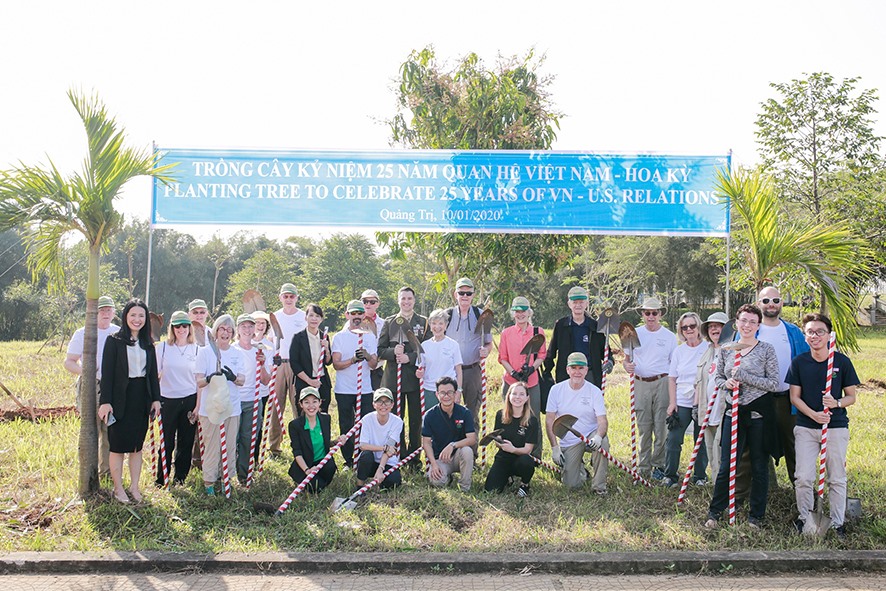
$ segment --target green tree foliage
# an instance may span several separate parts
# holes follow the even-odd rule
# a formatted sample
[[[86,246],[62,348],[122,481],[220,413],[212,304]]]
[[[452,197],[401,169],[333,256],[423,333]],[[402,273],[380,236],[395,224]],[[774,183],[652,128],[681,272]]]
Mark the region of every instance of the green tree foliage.
[[[47,275],[50,289],[63,290],[65,282],[62,262],[65,236],[70,232],[79,233],[85,240],[88,250],[86,334],[84,340],[82,394],[82,414],[87,417],[96,416],[96,391],[97,301],[100,294],[99,275],[100,256],[107,250],[107,241],[122,225],[122,216],[114,208],[114,200],[127,182],[137,176],[152,175],[166,182],[170,168],[157,166],[156,157],[149,152],[124,146],[125,134],[97,96],[88,97],[71,89],[68,96],[83,123],[86,133],[88,152],[82,171],[64,176],[50,160],[48,168],[24,165],[0,173],[0,230],[18,228],[29,251],[28,265],[34,277]],[[81,424],[79,447],[80,477],[79,488],[82,496],[98,489],[97,428],[94,420],[83,420]]]
[[[871,273],[869,250],[863,239],[853,235],[847,224],[838,222],[827,225],[811,220],[803,221],[779,213],[779,202],[773,181],[760,172],[738,171],[730,174],[719,173],[717,190],[730,199],[733,212],[733,225],[737,251],[741,253],[744,265],[756,292],[768,283],[777,283],[778,274],[784,272],[793,273],[800,268],[812,284],[825,295],[840,345],[851,350],[857,349],[857,328],[855,317],[859,297],[858,290],[869,280]]]
[[[450,69],[439,63],[431,46],[419,51],[413,51],[401,67],[397,90],[398,112],[388,123],[392,134],[392,144],[415,149],[523,149],[548,150],[555,139],[561,114],[555,110],[548,91],[552,78],[539,73],[544,58],[536,58],[532,50],[522,57],[500,58],[494,68],[487,68],[476,54],[468,54]],[[438,267],[445,275],[446,283],[438,282],[439,294],[448,291],[459,276],[469,275],[492,292],[509,292],[513,277],[532,269],[550,273],[564,264],[584,238],[570,235],[512,234],[496,234],[377,232],[377,242],[390,248],[393,256],[402,258],[412,251],[436,252]]]
[[[799,204],[818,222],[827,210],[826,204],[846,186],[840,181],[841,174],[848,172],[856,179],[862,180],[875,169],[880,160],[878,152],[881,138],[874,133],[872,117],[877,96],[874,89],[857,89],[859,78],[847,78],[837,83],[830,74],[820,72],[790,82],[769,84],[779,95],[763,102],[756,121],[759,149],[765,171],[774,177],[778,191],[790,202]]]
[[[258,290],[262,295],[270,311],[277,310],[277,301],[276,296],[282,283],[296,281],[299,274],[299,266],[291,251],[279,247],[269,248],[257,252],[243,263],[242,268],[231,276],[228,282],[227,293],[224,299],[223,308],[229,311],[242,311],[242,295],[249,289]]]
[[[318,245],[313,255],[305,261],[305,288],[299,290],[304,294],[300,299],[300,304],[304,305],[311,301],[316,302],[323,308],[326,320],[323,325],[328,326],[330,331],[337,331],[344,321],[344,310],[348,301],[359,297],[364,289],[373,288],[381,294],[395,292],[397,288],[392,289],[384,271],[381,258],[376,255],[372,244],[365,236],[357,234],[335,234]]]

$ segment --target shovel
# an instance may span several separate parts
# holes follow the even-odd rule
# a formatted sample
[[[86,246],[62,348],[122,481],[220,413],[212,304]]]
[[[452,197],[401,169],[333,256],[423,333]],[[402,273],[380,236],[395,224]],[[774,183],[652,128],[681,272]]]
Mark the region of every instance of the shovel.
[[[159,341],[161,337],[161,332],[164,321],[164,315],[150,312],[149,316],[150,316],[151,333],[152,341],[155,343]]]
[[[638,466],[638,454],[636,434],[637,427],[636,418],[635,375],[632,371],[629,375],[630,385],[630,412],[631,434],[631,467],[636,470]],[[636,329],[630,322],[625,321],[620,324],[618,330],[619,337],[622,348],[625,352],[626,357],[633,363],[633,350],[641,345]]]
[[[718,343],[721,347],[733,341],[735,333],[735,325],[733,321],[730,321],[723,325],[723,328],[721,329],[721,333],[718,339]]]
[[[602,311],[597,320],[597,332],[604,334],[604,352],[603,365],[605,366],[610,363],[611,355],[609,341],[609,335],[617,333],[620,322],[620,316],[617,310],[611,307],[608,307]],[[601,377],[601,392],[605,395],[607,380],[607,374],[604,370]]]
[[[497,429],[484,436],[478,443],[479,446],[484,448],[494,441],[495,442],[500,444],[504,441],[501,437],[505,429]],[[539,466],[543,467],[557,474],[561,474],[562,470],[555,465],[542,460],[530,454],[529,457]]]
[[[580,439],[587,446],[590,442],[587,437],[572,427],[579,420],[575,416],[563,414],[557,417],[553,425],[554,434],[561,439],[567,434],[571,433]],[[601,446],[596,450],[614,465],[632,476],[636,482],[639,482],[646,486],[651,488],[653,486],[636,471],[615,458]]]
[[[343,510],[354,510],[357,506],[357,499],[368,491],[379,482],[373,479],[360,488],[347,498],[343,498],[337,497],[330,506],[334,513]],[[385,470],[383,474],[385,478],[395,471],[403,466],[417,456],[422,450],[421,446],[417,449],[394,465]]]
[[[830,517],[824,515],[824,491],[827,456],[827,446],[828,424],[822,424],[821,429],[821,439],[819,461],[819,475],[817,491],[817,508],[804,525],[804,534],[824,537],[831,525]],[[836,347],[836,334],[832,331],[829,336],[826,381],[824,395],[831,395],[832,391],[833,371],[833,363]],[[831,410],[824,406],[824,412],[829,415]]]
[[[352,331],[353,333],[358,334],[366,334],[371,333],[375,336],[377,336],[377,327],[374,321],[367,318],[364,319],[357,328]]]
[[[266,311],[266,304],[258,290],[250,289],[245,291],[242,300],[244,312],[248,314],[251,314],[257,311]]]
[[[200,347],[206,347],[206,330],[203,324],[192,320],[192,324],[195,341]]]

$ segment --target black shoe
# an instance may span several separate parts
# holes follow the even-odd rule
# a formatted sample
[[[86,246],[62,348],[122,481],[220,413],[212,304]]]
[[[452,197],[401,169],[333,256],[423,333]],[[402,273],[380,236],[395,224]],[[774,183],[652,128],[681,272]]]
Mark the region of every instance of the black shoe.
[[[799,518],[798,518],[791,522],[792,526],[797,534],[803,534],[805,526],[805,521]]]
[[[763,525],[762,520],[759,519],[754,517],[750,517],[749,516],[748,521],[749,526],[753,529],[762,529]]]
[[[845,539],[847,534],[846,528],[845,524],[838,526],[832,526],[830,529],[836,534],[839,539]]]
[[[521,498],[525,498],[529,496],[530,492],[528,484],[521,484],[517,491],[517,496]]]

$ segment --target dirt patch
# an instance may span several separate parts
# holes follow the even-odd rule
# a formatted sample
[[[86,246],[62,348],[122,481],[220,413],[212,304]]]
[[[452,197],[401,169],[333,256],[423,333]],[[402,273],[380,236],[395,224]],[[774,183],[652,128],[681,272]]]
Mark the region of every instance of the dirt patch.
[[[882,390],[886,390],[886,382],[878,379],[869,379],[862,385],[866,389],[876,390],[878,389]]]
[[[77,414],[75,406],[60,406],[62,407],[39,408],[35,407],[33,410],[33,416],[31,409],[20,409],[22,408],[0,410],[0,422],[6,422],[18,419],[27,420],[51,420],[66,416],[70,414]]]
[[[19,534],[25,534],[36,530],[50,527],[54,518],[59,516],[77,501],[62,502],[61,498],[49,501],[40,502],[27,506],[15,506],[0,512],[0,522],[10,530]]]

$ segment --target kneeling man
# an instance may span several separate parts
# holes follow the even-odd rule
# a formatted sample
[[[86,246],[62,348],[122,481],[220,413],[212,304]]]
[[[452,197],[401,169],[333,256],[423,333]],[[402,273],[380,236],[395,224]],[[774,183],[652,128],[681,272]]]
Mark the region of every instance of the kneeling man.
[[[550,392],[546,408],[546,430],[552,449],[552,459],[563,468],[562,481],[567,487],[574,488],[580,487],[588,477],[583,461],[585,451],[595,452],[602,447],[609,452],[608,424],[603,396],[599,388],[584,379],[588,371],[587,357],[582,352],[574,352],[567,357],[567,369],[568,379],[553,386]],[[572,433],[568,433],[558,442],[553,430],[554,421],[561,415],[572,415],[578,419],[573,426],[577,431],[587,434],[590,444],[586,446],[581,440]],[[602,454],[597,453],[592,455],[591,463],[594,471],[592,486],[595,493],[602,495],[606,494],[607,461]]]
[[[448,375],[437,380],[436,392],[439,403],[425,413],[422,425],[422,445],[430,466],[428,477],[431,484],[440,487],[447,486],[453,473],[460,473],[459,488],[464,492],[470,491],[474,464],[473,446],[477,445],[477,436],[471,411],[464,406],[455,403],[457,387],[457,382]]]

